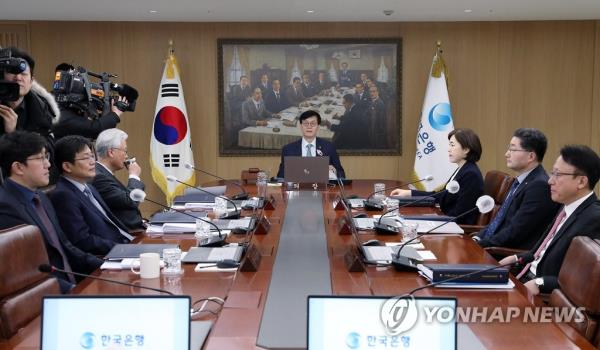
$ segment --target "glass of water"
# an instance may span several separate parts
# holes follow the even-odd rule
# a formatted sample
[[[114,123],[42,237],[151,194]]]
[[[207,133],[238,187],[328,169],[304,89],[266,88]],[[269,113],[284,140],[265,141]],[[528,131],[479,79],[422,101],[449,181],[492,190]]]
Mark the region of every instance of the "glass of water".
[[[266,198],[267,193],[267,189],[268,175],[265,171],[259,171],[257,174],[256,187],[257,185],[257,196],[261,198]]]
[[[163,259],[164,263],[163,274],[177,275],[182,273],[181,262],[181,249],[177,248],[168,248],[163,250]]]
[[[399,205],[399,201],[398,199],[388,198],[386,200],[387,209],[389,212],[388,216],[389,215],[399,215],[399,209],[398,211]]]
[[[211,232],[210,231],[212,226],[209,223],[199,219],[196,219],[196,229],[195,236],[197,240],[201,240],[211,236]],[[206,217],[205,221],[210,221],[210,219]]]
[[[376,183],[375,182],[373,191],[374,193],[372,197],[374,200],[378,201],[382,201],[386,197],[385,193],[385,189],[386,189],[385,183]]]
[[[215,199],[214,214],[215,212],[216,217],[220,217],[222,215],[227,213],[227,206],[228,202],[224,198],[217,196]]]
[[[418,223],[412,223],[407,222],[403,223],[402,228],[403,241],[407,241],[417,237],[418,233]]]

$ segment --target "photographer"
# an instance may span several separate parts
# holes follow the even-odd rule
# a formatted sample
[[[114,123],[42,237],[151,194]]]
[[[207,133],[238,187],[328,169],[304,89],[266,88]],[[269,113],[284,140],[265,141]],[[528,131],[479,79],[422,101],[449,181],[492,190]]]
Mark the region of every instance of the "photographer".
[[[135,99],[137,99],[137,91],[126,85],[119,87],[126,92],[117,96],[112,95],[107,85],[89,83],[88,76],[101,77],[94,73],[88,72],[83,68],[73,69],[71,65],[62,64],[56,67],[57,77],[54,86],[54,93],[60,107],[61,115],[58,121],[52,128],[53,132],[57,139],[70,135],[79,135],[94,141],[102,131],[116,127],[124,111],[133,111],[135,107]],[[108,81],[109,74],[103,73],[105,78],[102,82],[116,86]]]
[[[26,68],[19,73],[14,72],[10,73],[3,69],[0,76],[6,81],[19,84],[19,95],[17,100],[13,101],[3,101],[0,104],[0,136],[7,133],[11,133],[17,130],[29,131],[38,133],[46,139],[47,144],[46,148],[51,152],[54,144],[54,138],[51,132],[52,125],[54,118],[59,117],[59,109],[52,95],[34,80],[34,74],[35,62],[32,57],[23,51],[17,48],[9,48],[12,58],[17,58],[25,60],[26,64]]]

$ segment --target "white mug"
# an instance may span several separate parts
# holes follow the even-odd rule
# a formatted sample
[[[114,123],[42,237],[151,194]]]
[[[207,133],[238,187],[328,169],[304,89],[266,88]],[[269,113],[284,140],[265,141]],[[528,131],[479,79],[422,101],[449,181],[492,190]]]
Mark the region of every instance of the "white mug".
[[[160,255],[157,253],[141,253],[139,260],[139,271],[135,271],[136,264],[131,266],[131,271],[136,274],[140,275],[141,278],[145,279],[158,278],[160,275]]]

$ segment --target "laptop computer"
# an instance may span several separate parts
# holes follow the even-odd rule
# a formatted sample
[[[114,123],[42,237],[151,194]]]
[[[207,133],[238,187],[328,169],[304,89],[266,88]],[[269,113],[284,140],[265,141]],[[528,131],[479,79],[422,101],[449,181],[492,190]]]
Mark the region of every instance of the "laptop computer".
[[[413,305],[414,309],[402,310],[397,329],[404,331],[395,335],[388,334],[382,320],[389,316],[384,313],[389,309],[381,306],[391,298],[386,296],[317,296],[312,295],[308,297],[307,332],[307,350],[336,349],[404,349],[453,350],[457,349],[456,298],[436,298],[414,297],[409,305]],[[426,316],[426,309],[433,316],[429,323]],[[419,317],[412,317],[415,311]]]
[[[288,183],[309,184],[327,184],[329,181],[329,156],[317,157],[294,157],[290,156],[284,158],[284,182]]]
[[[79,295],[75,296],[43,296],[41,331],[41,350],[68,349],[95,349],[132,348],[190,350],[190,315],[191,301],[189,296],[148,296],[144,295],[126,296]]]
[[[225,247],[191,247],[182,260],[183,263],[216,263],[223,260],[233,260],[240,263],[244,249],[242,246],[230,246]]]

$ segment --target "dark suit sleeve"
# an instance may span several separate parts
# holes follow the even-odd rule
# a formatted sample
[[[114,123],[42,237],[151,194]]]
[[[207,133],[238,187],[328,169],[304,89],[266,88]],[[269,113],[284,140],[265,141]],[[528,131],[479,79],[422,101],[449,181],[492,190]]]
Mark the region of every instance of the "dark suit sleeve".
[[[289,148],[288,145],[287,145],[282,148],[281,157],[279,168],[277,175],[277,178],[284,178],[284,157],[287,156],[288,148]]]
[[[80,135],[94,140],[100,132],[107,129],[116,127],[120,120],[120,118],[113,112],[107,113],[95,119],[91,119],[73,112],[73,111],[64,108],[61,112],[61,116],[59,122],[52,128],[57,137],[61,137],[69,135]]]
[[[335,147],[331,143],[330,148],[331,146],[331,151],[329,155],[330,159],[330,164],[336,169],[337,175],[340,178],[345,178],[345,172],[342,166],[338,155]]]
[[[458,181],[460,188],[459,192],[455,194],[445,192],[439,200],[441,204],[441,208],[444,213],[449,216],[457,216],[466,212],[475,207],[475,204],[479,196],[483,195],[483,184],[481,176],[473,169],[472,170],[465,172]],[[452,205],[445,207],[444,202],[451,197],[456,197],[452,199]]]
[[[104,255],[116,244],[113,241],[93,234],[90,229],[90,224],[85,219],[85,215],[80,207],[80,201],[75,195],[68,190],[56,191],[51,195],[51,200],[54,206],[61,209],[56,213],[61,227],[69,240],[77,247],[83,251],[98,255]]]
[[[546,182],[537,180],[529,183],[523,193],[523,197],[515,215],[505,220],[498,231],[490,238],[484,240],[482,232],[480,235],[481,239],[479,243],[482,247],[497,246],[519,246],[526,240],[528,234],[539,230],[540,220],[545,219],[550,213],[555,214],[558,205],[550,199],[549,187]]]
[[[96,177],[94,178],[93,185],[97,190],[106,204],[111,210],[128,209],[137,209],[139,204],[130,199],[129,192],[134,189],[144,189],[144,185],[142,182],[129,177],[128,186],[129,191],[125,191],[118,183],[115,183],[116,179],[110,175],[97,173]]]

